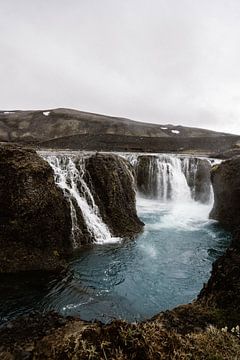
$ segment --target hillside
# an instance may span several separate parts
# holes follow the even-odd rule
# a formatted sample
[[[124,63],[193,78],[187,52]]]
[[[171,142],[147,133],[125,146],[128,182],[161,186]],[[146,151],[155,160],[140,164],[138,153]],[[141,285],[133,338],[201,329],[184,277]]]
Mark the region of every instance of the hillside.
[[[62,148],[94,150],[144,151],[188,151],[195,150],[207,152],[228,150],[234,148],[240,139],[240,136],[217,132],[204,129],[170,125],[163,124],[163,125],[139,122],[123,118],[108,116],[68,109],[53,109],[55,110],[23,111],[0,111],[0,142],[10,142],[30,144],[40,147]]]

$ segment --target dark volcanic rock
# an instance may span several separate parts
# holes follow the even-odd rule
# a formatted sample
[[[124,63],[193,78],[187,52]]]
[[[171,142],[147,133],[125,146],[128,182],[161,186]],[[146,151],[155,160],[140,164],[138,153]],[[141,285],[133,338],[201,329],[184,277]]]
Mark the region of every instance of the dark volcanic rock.
[[[111,232],[114,236],[125,237],[132,237],[142,230],[144,224],[139,219],[136,212],[136,201],[135,196],[134,181],[132,172],[133,170],[125,159],[115,155],[97,154],[86,160],[86,177],[93,194],[96,203],[99,208],[103,221],[107,224]]]
[[[63,195],[62,191],[55,185],[54,181],[53,172],[49,164],[37,155],[35,151],[14,146],[0,146],[0,205],[0,272],[13,272],[31,270],[54,270],[60,267],[62,263],[62,259],[69,251],[71,247],[70,240],[71,223],[69,206]]]
[[[211,165],[209,160],[198,158],[190,157],[188,162],[184,164],[184,157],[183,160],[183,169],[188,185],[190,188],[192,197],[195,201],[199,201],[203,203],[208,203],[210,199],[211,193],[211,177],[210,179]]]
[[[240,157],[235,157],[220,164],[215,166],[212,171],[211,176],[213,185],[214,195],[214,206],[210,214],[210,218],[217,220],[225,227],[228,229],[233,229],[240,225]]]
[[[197,166],[197,170],[195,175],[194,188],[194,199],[203,203],[208,203],[210,199],[211,191],[211,183],[210,176],[211,166],[209,161],[207,160],[202,159],[198,159]]]
[[[240,157],[235,157],[214,167],[212,171],[212,179],[215,198],[213,210],[211,212],[210,216],[219,221],[221,225],[233,231],[234,236],[230,246],[224,255],[219,258],[214,264],[211,276],[207,284],[202,290],[199,296],[199,301],[205,305],[214,307],[221,310],[227,320],[233,323],[239,323],[240,319],[240,231]]]
[[[240,227],[239,230],[235,232],[234,238],[230,246],[224,255],[219,258],[213,265],[212,274],[207,284],[200,293],[198,299],[200,303],[222,310],[222,316],[226,318],[226,322],[238,324],[240,320]]]
[[[155,156],[147,155],[143,155],[138,157],[138,161],[136,171],[136,179],[138,191],[145,196],[154,198],[158,195],[157,182],[157,178],[158,174],[157,169],[157,161],[156,163],[157,157]]]

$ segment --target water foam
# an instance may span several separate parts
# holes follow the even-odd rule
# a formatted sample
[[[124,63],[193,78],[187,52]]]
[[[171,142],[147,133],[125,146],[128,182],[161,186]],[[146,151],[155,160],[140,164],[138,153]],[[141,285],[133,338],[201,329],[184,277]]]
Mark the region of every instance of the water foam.
[[[72,238],[73,246],[76,248],[80,246],[79,241],[79,236],[81,232],[80,224],[78,223],[77,212],[77,206],[81,211],[82,215],[87,227],[89,233],[94,242],[99,244],[108,243],[119,241],[119,238],[113,237],[108,228],[101,218],[99,210],[94,200],[94,198],[84,178],[85,170],[85,156],[63,155],[43,155],[54,171],[55,179],[56,183],[63,191],[70,204],[72,224]]]

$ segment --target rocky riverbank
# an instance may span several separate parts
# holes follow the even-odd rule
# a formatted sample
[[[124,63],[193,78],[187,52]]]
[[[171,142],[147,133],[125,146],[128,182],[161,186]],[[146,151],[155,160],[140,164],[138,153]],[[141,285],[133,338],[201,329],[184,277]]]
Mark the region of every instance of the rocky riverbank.
[[[71,251],[70,235],[71,229],[71,222],[69,205],[62,192],[55,184],[53,171],[49,164],[39,157],[34,150],[21,148],[16,146],[7,145],[0,147],[0,250],[0,272],[3,273],[32,270],[38,270],[53,271],[61,269],[65,263],[64,259]]]
[[[240,344],[238,336],[221,329],[222,323],[219,319],[218,312],[211,308],[202,307],[195,304],[182,306],[172,311],[165,312],[146,322],[130,324],[119,320],[107,325],[96,322],[91,323],[72,318],[64,318],[54,313],[42,314],[33,314],[20,318],[0,329],[0,358],[6,360],[25,359],[63,359],[126,360],[136,359],[145,360],[164,359],[168,360],[177,359],[222,359],[231,360],[238,359],[240,355]],[[224,322],[224,326],[228,323]]]
[[[240,226],[240,156],[236,156],[230,160],[224,161],[221,165],[217,165],[213,167],[212,174],[212,180],[214,192],[214,205],[209,217],[219,221],[221,225],[228,229],[233,230]]]
[[[0,240],[0,273],[11,273],[22,271],[42,270],[47,271],[57,271],[66,265],[66,259],[73,251],[73,241],[72,237],[73,217],[70,206],[75,205],[75,216],[77,220],[78,231],[76,240],[79,245],[94,242],[94,234],[89,231],[81,210],[75,199],[75,204],[68,202],[71,195],[68,189],[61,190],[55,183],[53,170],[49,163],[41,158],[34,150],[11,145],[1,145],[0,150]],[[131,166],[128,162],[119,156],[111,155],[92,155],[86,161],[85,181],[91,189],[93,197],[98,207],[101,218],[108,226],[112,236],[127,237],[133,237],[142,230],[144,224],[139,219],[136,212],[136,206],[135,191]],[[81,193],[81,183],[77,181],[76,185]]]
[[[229,248],[225,254],[215,262],[210,279],[201,292],[196,300],[191,304],[180,306],[173,310],[164,312],[157,315],[152,319],[146,322],[129,324],[123,321],[114,321],[110,324],[104,325],[98,322],[89,323],[73,318],[63,318],[56,314],[35,314],[24,317],[10,323],[0,329],[0,354],[2,359],[72,359],[76,358],[85,359],[114,359],[119,360],[138,359],[240,359],[240,343],[239,339],[240,309],[240,270],[239,221],[240,211],[233,201],[240,204],[240,178],[238,174],[240,167],[240,158],[236,158],[213,169],[212,175],[215,199],[214,210],[211,215],[216,218],[224,225],[231,228],[235,235]],[[225,216],[219,218],[219,213],[225,214],[229,212],[227,224],[224,220]],[[225,199],[232,199],[224,202],[219,201],[222,189]],[[227,332],[226,325],[230,331],[233,327],[235,332]]]
[[[214,193],[214,206],[210,214],[211,218],[218,220],[225,228],[230,229],[233,233],[233,239],[225,254],[214,263],[211,277],[207,284],[201,292],[199,296],[200,302],[207,305],[221,310],[232,323],[236,322],[240,323],[240,235],[240,155],[224,162],[220,165],[214,167],[212,171],[212,178]]]

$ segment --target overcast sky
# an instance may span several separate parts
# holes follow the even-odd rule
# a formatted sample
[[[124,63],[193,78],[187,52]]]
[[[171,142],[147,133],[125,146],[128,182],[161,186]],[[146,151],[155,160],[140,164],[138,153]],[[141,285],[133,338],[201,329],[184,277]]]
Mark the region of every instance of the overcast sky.
[[[235,0],[0,0],[0,110],[66,107],[87,111],[126,117],[142,121],[160,123],[169,123],[202,127],[231,132],[240,133],[240,0]]]

